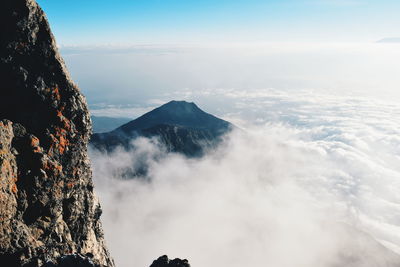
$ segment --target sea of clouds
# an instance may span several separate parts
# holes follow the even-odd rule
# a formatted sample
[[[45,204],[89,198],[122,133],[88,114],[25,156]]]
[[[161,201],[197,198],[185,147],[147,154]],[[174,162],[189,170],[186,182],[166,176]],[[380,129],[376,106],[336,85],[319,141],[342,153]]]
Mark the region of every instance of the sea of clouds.
[[[182,91],[169,94],[170,98],[198,99],[200,103],[225,103],[222,109],[214,109],[215,113],[234,123],[242,129],[228,134],[219,148],[200,159],[189,159],[177,154],[167,154],[157,140],[137,139],[135,144],[138,149],[130,152],[120,150],[108,155],[91,150],[96,188],[104,210],[102,219],[109,246],[118,266],[147,266],[160,255],[167,254],[171,257],[188,258],[192,266],[258,266],[301,267],[341,266],[341,259],[361,254],[366,262],[353,262],[348,266],[383,266],[375,263],[393,255],[386,253],[381,244],[392,251],[400,252],[400,126],[400,107],[392,103],[369,98],[317,93],[311,91],[245,90],[222,90]],[[127,179],[124,170],[145,163],[150,167],[146,177]]]

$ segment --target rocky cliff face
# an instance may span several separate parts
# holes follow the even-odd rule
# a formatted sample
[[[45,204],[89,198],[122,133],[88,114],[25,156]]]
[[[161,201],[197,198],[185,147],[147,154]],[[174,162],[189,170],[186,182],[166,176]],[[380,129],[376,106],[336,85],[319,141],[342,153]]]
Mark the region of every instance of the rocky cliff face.
[[[85,99],[72,81],[58,52],[55,41],[43,12],[34,0],[3,0],[0,5],[0,200],[0,266],[42,266],[51,262],[58,263],[63,255],[82,255],[92,260],[94,264],[102,266],[114,266],[104,243],[102,228],[99,220],[101,213],[100,206],[93,192],[90,164],[87,153],[87,146],[91,132],[91,124]]]

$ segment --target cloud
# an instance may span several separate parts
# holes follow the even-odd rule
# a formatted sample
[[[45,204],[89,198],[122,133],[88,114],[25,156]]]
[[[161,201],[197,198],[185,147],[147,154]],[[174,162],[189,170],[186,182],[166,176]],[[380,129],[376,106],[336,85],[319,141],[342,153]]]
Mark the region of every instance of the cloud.
[[[146,266],[159,255],[168,254],[173,257],[184,257],[189,259],[193,266],[250,266],[254,265],[277,266],[333,266],[344,259],[362,253],[365,262],[353,262],[351,266],[376,266],[393,256],[360,232],[364,231],[391,249],[398,250],[400,243],[400,161],[400,130],[398,126],[400,111],[398,106],[369,99],[317,94],[309,92],[298,93],[270,90],[247,91],[222,90],[205,95],[215,100],[229,102],[230,109],[220,110],[230,117],[245,122],[246,133],[231,133],[220,148],[201,159],[189,159],[176,154],[165,154],[157,142],[141,139],[135,144],[139,149],[134,152],[118,151],[110,156],[91,151],[96,187],[104,208],[103,220],[108,242],[119,266]],[[121,179],[121,170],[144,161],[149,165],[149,175],[141,179]],[[200,96],[192,91],[191,96],[195,98]]]

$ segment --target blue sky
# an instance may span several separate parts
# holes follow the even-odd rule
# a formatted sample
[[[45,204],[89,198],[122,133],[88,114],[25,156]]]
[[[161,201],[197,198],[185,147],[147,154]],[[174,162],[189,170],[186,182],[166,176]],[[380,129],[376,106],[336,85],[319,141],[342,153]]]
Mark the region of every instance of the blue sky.
[[[37,0],[46,12],[59,43],[63,45],[101,44],[112,43],[116,44],[147,43],[256,42],[343,42],[374,41],[387,37],[395,37],[400,36],[400,1],[395,0],[251,0],[108,0]]]

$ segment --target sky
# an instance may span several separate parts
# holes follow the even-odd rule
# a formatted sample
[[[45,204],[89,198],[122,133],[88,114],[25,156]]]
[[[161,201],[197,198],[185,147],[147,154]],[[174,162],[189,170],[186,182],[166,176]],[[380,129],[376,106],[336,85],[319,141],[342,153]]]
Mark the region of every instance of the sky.
[[[400,43],[376,43],[380,39],[400,37],[400,2],[396,0],[219,0],[108,0],[38,0],[48,17],[62,55],[73,78],[86,97],[92,114],[100,116],[136,118],[151,109],[173,99],[193,101],[206,111],[231,122],[246,131],[227,136],[226,144],[197,161],[172,154],[164,155],[163,149],[148,140],[137,140],[139,149],[106,155],[91,151],[96,188],[104,210],[102,218],[108,243],[118,266],[146,266],[159,255],[168,254],[172,257],[188,257],[193,266],[229,266],[260,265],[260,258],[269,266],[329,266],[339,251],[354,248],[353,236],[338,234],[337,223],[343,222],[367,233],[393,251],[400,252],[400,185],[399,93]],[[121,168],[128,168],[141,158],[149,159],[150,171],[145,180],[120,179]],[[365,255],[381,257],[374,246]]]
[[[400,35],[400,2],[396,0],[234,0],[204,1],[178,0],[119,0],[115,1],[93,0],[78,1],[74,0],[38,0],[48,17],[61,52],[74,79],[86,96],[92,111],[98,115],[121,115],[121,105],[126,105],[127,117],[136,117],[143,112],[175,97],[180,100],[186,91],[204,91],[224,89],[243,90],[256,90],[273,88],[280,90],[306,90],[383,98],[396,101],[400,99],[398,71],[400,59],[399,39]],[[221,105],[210,106],[209,102],[201,102],[215,112]],[[107,106],[107,110],[99,111],[95,109]]]
[[[400,8],[400,2],[396,0],[212,0],[197,1],[193,0],[119,0],[113,1],[107,0],[37,0],[46,12],[58,41],[59,45],[155,43],[195,43],[238,42],[373,42],[384,38],[400,36],[400,19],[398,15]]]

